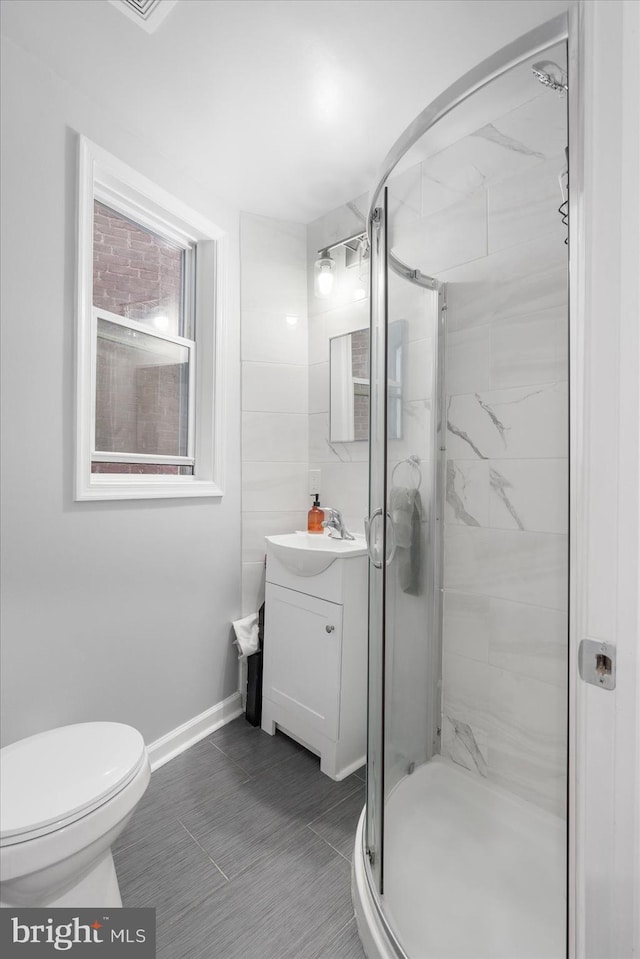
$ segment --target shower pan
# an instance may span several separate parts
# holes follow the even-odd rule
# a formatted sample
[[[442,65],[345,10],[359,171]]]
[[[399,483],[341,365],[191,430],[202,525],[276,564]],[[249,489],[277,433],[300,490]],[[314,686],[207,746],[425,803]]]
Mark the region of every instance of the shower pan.
[[[567,955],[568,613],[568,245],[567,18],[562,16],[525,35],[459,80],[421,113],[388,153],[370,209],[371,299],[369,672],[367,790],[354,853],[353,895],[359,934],[368,959],[558,959]],[[397,321],[405,328],[402,356],[390,355],[387,331]],[[404,398],[401,436],[389,424],[400,381]]]

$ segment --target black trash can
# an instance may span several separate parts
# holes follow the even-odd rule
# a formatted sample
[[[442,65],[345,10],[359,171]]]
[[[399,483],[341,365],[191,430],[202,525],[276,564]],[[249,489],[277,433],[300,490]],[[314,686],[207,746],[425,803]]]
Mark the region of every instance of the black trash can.
[[[259,608],[258,621],[258,628],[259,648],[257,652],[247,657],[247,684],[246,707],[246,719],[252,726],[261,726],[262,698],[263,656],[265,603]]]

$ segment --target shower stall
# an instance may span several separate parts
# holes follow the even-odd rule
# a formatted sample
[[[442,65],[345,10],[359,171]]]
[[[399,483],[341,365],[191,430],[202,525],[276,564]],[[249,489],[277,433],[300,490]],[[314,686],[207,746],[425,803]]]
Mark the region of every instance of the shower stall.
[[[354,853],[353,895],[359,932],[368,959],[559,959],[567,953],[568,583],[568,62],[566,17],[560,17],[522,37],[459,80],[420,114],[388,154],[370,209],[371,291],[369,679],[367,793]]]

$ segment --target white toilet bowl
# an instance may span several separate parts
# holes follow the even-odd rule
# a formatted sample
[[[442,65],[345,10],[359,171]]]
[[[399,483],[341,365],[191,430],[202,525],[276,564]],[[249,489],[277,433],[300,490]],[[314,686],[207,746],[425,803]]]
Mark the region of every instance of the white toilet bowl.
[[[67,726],[41,733],[0,749],[0,906],[118,907],[122,905],[110,847],[123,830],[147,787],[150,776],[149,760],[141,733],[124,724],[99,722]]]

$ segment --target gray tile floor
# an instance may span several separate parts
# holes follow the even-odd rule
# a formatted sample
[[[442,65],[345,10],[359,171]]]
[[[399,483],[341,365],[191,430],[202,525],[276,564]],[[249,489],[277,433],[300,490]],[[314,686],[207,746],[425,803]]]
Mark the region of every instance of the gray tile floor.
[[[113,850],[124,906],[153,906],[157,917],[158,959],[365,959],[356,930],[350,895],[350,865],[357,821],[364,802],[364,770],[338,783],[320,773],[318,759],[280,733],[272,738],[240,717],[156,771],[135,815]]]

